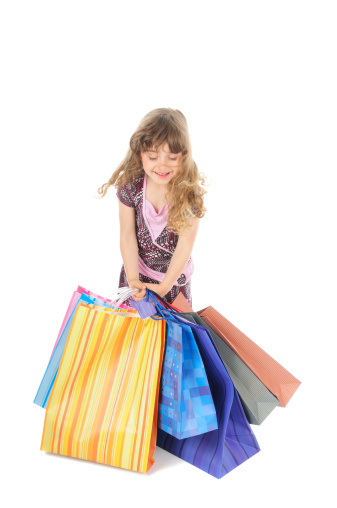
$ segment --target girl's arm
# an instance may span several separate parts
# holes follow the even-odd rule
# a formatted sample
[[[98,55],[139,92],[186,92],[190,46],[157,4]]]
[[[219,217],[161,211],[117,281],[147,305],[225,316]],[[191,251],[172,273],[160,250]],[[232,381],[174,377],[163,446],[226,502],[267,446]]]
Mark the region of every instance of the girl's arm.
[[[160,284],[153,284],[145,283],[145,286],[149,289],[154,291],[161,296],[165,296],[170,290],[175,282],[183,272],[191,255],[196,236],[198,231],[200,218],[194,217],[191,222],[192,226],[183,234],[179,235],[177,246],[171,259],[169,267],[163,280]]]
[[[119,202],[120,239],[120,248],[129,287],[136,287],[143,290],[136,294],[138,295],[133,295],[133,299],[137,301],[145,297],[146,295],[146,285],[139,280],[138,255],[138,247],[135,224],[135,209],[125,205],[120,201]]]

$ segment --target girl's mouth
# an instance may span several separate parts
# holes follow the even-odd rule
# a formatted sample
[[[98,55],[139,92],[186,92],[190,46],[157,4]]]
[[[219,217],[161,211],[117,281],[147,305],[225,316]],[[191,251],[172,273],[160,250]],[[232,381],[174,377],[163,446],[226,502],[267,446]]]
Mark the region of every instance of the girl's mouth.
[[[167,176],[171,173],[169,172],[165,173],[161,173],[155,172],[155,173],[158,177],[163,179],[167,178]]]

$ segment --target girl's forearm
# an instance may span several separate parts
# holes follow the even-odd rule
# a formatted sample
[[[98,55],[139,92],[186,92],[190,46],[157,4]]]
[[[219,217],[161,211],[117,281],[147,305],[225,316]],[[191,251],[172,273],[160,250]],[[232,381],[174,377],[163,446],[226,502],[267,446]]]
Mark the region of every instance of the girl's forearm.
[[[132,237],[122,238],[120,240],[120,248],[125,270],[128,282],[129,284],[133,280],[139,280],[138,255],[138,245],[136,237],[130,236]]]
[[[183,246],[179,248],[179,245],[178,245],[171,259],[169,267],[163,280],[161,284],[165,291],[166,292],[170,291],[170,290],[174,284],[181,275],[186,266],[191,254],[191,249],[187,248]]]

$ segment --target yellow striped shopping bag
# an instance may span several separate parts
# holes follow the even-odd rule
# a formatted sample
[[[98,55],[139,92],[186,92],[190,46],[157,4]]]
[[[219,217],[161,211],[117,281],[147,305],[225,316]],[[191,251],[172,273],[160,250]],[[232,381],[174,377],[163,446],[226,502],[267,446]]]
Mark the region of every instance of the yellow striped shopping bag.
[[[154,462],[153,455],[156,445],[159,385],[163,358],[165,335],[165,320],[141,319],[137,313],[124,310],[110,311],[103,307],[81,303],[76,311],[56,378],[46,410],[41,450],[97,462],[141,472],[147,472]]]

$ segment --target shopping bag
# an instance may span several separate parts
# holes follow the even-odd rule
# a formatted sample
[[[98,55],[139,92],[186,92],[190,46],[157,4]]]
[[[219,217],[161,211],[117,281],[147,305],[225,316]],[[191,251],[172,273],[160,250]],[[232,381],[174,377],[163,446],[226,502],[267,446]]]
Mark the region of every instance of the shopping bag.
[[[71,315],[79,300],[81,296],[81,292],[78,291],[74,291],[70,301],[65,315],[63,320],[57,337],[52,351],[51,356],[52,357],[58,343],[66,325]]]
[[[97,305],[101,305],[103,303],[110,307],[114,307],[116,306],[116,302],[106,297],[101,296],[81,286],[78,286],[76,291],[89,296],[96,299],[97,303]],[[122,309],[132,310],[132,308],[127,305],[123,303],[119,303],[121,304],[118,304],[118,308],[124,308]],[[118,295],[118,291],[113,293],[114,295]]]
[[[160,389],[159,410],[159,419],[158,426],[178,439],[184,438],[208,432],[217,428],[216,412],[207,379],[203,363],[193,335],[189,329],[184,330],[178,325],[170,322],[167,327],[167,331],[163,370]],[[146,290],[146,297],[138,302],[133,303],[143,319],[156,313],[156,308],[152,300],[154,295],[149,299],[150,292]]]
[[[167,326],[172,322],[177,323],[184,328],[190,328],[194,336],[203,361],[217,414],[218,429],[199,435],[179,440],[158,427],[157,446],[162,448],[215,477],[220,478],[259,452],[260,448],[245,415],[237,392],[208,330],[200,325],[190,322],[178,313],[164,308],[158,300],[156,306],[165,316]]]
[[[78,286],[76,291],[74,291],[59,331],[52,353],[52,355],[70,317],[80,298],[82,294],[89,296],[91,298],[90,302],[100,305],[113,307],[113,303],[112,300],[103,297],[81,286]],[[124,304],[120,304],[119,307],[122,308],[129,309],[131,308]]]
[[[266,419],[279,403],[278,399],[272,394],[246,364],[237,355],[203,320],[197,313],[191,312],[187,312],[180,315],[198,324],[207,328],[212,337],[214,342],[239,395],[241,403],[249,423],[259,425]]]
[[[80,293],[74,292],[72,299],[67,310],[73,309],[65,325],[62,325],[62,332],[55,345],[45,372],[33,402],[43,408],[46,408],[50,395],[62,357],[72,323],[78,304],[83,303],[94,304],[96,299]],[[68,315],[68,310],[66,315]]]
[[[193,312],[193,310],[190,305],[186,298],[183,294],[182,292],[179,292],[177,296],[173,301],[172,304],[182,312]]]
[[[164,347],[165,321],[157,321],[150,318],[145,320],[126,310],[112,311],[103,307],[80,303],[76,310],[62,358],[46,410],[41,450],[97,462],[146,473],[154,463],[153,456],[156,441],[159,385]]]
[[[191,329],[169,320],[166,327],[167,333],[159,400],[159,414],[158,427],[177,438],[182,439],[214,430],[218,428],[216,412],[205,370],[204,365]]]
[[[246,364],[237,355],[212,329],[198,314],[193,312],[187,300],[182,293],[179,293],[175,300],[173,301],[174,305],[180,309],[186,318],[208,329],[230,376],[237,390],[244,410],[249,423],[260,425],[279,403],[278,399],[272,394]]]
[[[34,400],[34,403],[44,408],[45,408],[48,402],[51,391],[63,353],[68,336],[77,307],[79,303],[90,303],[110,308],[122,308],[132,312],[136,312],[135,310],[121,303],[120,303],[118,307],[114,307],[112,300],[102,297],[78,285],[78,289],[74,292],[61,327],[61,335],[59,335],[54,346],[50,359]],[[115,292],[118,299],[123,299],[123,293],[125,293],[124,298],[131,292],[123,288]]]
[[[234,351],[255,374],[275,397],[279,400],[279,405],[285,407],[301,383],[289,372],[254,342],[211,306],[197,312],[200,316],[229,347]]]

